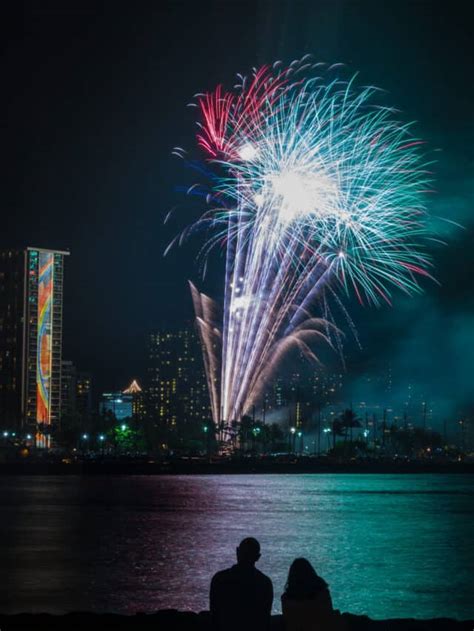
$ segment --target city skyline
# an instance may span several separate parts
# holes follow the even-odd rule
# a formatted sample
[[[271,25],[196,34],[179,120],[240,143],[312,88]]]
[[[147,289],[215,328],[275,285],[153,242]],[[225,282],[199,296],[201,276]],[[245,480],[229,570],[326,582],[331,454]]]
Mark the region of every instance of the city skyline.
[[[269,381],[253,412],[260,421],[276,422],[282,426],[313,427],[316,411],[323,412],[324,422],[349,407],[362,417],[374,419],[383,415],[384,422],[433,429],[451,437],[459,432],[458,424],[466,422],[469,429],[469,410],[459,404],[455,412],[448,412],[440,399],[426,393],[416,381],[407,384],[404,389],[400,385],[400,374],[395,374],[390,361],[374,375],[370,373],[357,373],[356,382],[359,386],[353,390],[354,377],[336,365],[330,371],[324,366],[317,368],[298,354],[290,357],[285,370],[281,370]],[[208,423],[210,418],[209,398],[196,325],[192,323],[186,327],[160,328],[147,335],[147,343],[141,348],[147,367],[139,377],[145,384],[142,407],[148,410],[148,421],[162,423],[165,416],[167,425],[173,426],[195,422],[198,435],[203,423]],[[115,388],[115,392],[109,393],[93,388],[94,376],[77,368],[74,362],[60,357],[56,349],[55,362],[56,386],[53,413],[44,422],[37,418],[38,422],[54,423],[71,413],[90,418],[97,410],[102,414],[111,411],[118,421],[130,417],[137,417],[136,400],[131,394],[140,387],[135,380],[126,388]],[[22,313],[41,282],[39,255],[51,257],[42,264],[53,263],[52,255],[63,257],[66,253],[28,247],[22,251],[4,251],[2,255],[8,261],[18,258],[17,299],[10,290],[10,301],[18,305]],[[36,417],[36,393],[21,400],[22,411],[18,416],[26,426],[31,418]],[[37,383],[34,357],[31,364],[26,355],[20,367],[22,390],[27,391],[28,374],[33,370],[32,383]],[[62,257],[55,281],[59,286],[56,303],[62,312]],[[19,335],[19,353],[22,357],[28,345],[28,332]],[[39,318],[34,315],[26,317],[16,314],[17,321],[36,322]],[[8,428],[18,426],[3,415],[3,425]],[[189,415],[189,405],[199,405],[200,413],[194,412]],[[14,276],[10,274],[2,277],[8,288]],[[27,289],[23,289],[26,267],[29,271]],[[158,389],[154,395],[154,380],[161,385],[161,396]],[[183,388],[181,384],[192,380],[194,385]],[[60,359],[62,366],[62,377],[58,376]],[[55,344],[61,346],[62,340],[60,335]],[[191,373],[186,366],[195,363]],[[157,372],[154,378],[150,372],[151,367]],[[48,346],[50,354],[53,347],[52,341]],[[136,406],[132,415],[132,399]],[[146,421],[144,414],[140,414],[141,421]],[[62,407],[59,413],[59,397]],[[173,400],[170,408],[170,396]]]
[[[359,13],[341,1],[325,12],[314,6],[304,15],[293,13],[287,29],[283,26],[287,2],[270,8],[259,2],[246,15],[208,6],[203,17],[217,17],[225,29],[213,30],[210,19],[203,19],[202,28],[214,45],[221,42],[224,30],[248,46],[236,49],[231,59],[216,62],[209,51],[199,49],[193,11],[183,18],[175,8],[166,15],[140,10],[133,18],[145,35],[137,42],[126,12],[117,14],[113,23],[87,6],[50,14],[37,9],[25,12],[23,51],[35,51],[36,61],[27,69],[24,55],[14,62],[29,100],[24,99],[10,68],[6,75],[12,98],[7,106],[11,126],[6,147],[16,147],[20,123],[30,130],[19,154],[12,150],[11,173],[4,191],[4,208],[10,208],[0,240],[2,248],[34,242],[45,247],[70,248],[74,253],[66,269],[65,344],[63,358],[72,360],[79,369],[94,373],[96,392],[118,389],[132,376],[145,373],[144,347],[147,333],[171,321],[192,321],[192,306],[187,290],[187,278],[201,281],[193,260],[194,253],[179,249],[164,260],[161,254],[178,229],[177,222],[163,226],[165,213],[178,204],[180,213],[190,213],[178,189],[190,183],[170,154],[174,144],[186,144],[193,131],[192,117],[184,105],[198,91],[209,88],[221,78],[274,58],[290,59],[308,52],[324,60],[345,62],[349,70],[359,71],[362,80],[388,89],[391,101],[413,119],[435,158],[436,192],[429,212],[463,224],[463,229],[443,223],[446,246],[432,246],[438,284],[427,285],[425,295],[411,302],[397,297],[395,309],[384,308],[371,313],[361,308],[352,314],[361,349],[351,332],[346,336],[345,366],[337,354],[324,358],[328,372],[344,370],[352,382],[353,398],[366,398],[367,387],[361,374],[376,375],[390,361],[402,392],[415,382],[428,400],[435,395],[443,400],[443,414],[455,415],[457,406],[472,409],[469,370],[473,362],[472,335],[474,308],[472,296],[473,224],[470,210],[472,145],[464,141],[471,135],[471,87],[465,85],[461,50],[468,50],[468,39],[462,15],[442,14],[435,8],[392,6],[389,12],[369,2]],[[179,23],[190,47],[200,51],[191,62],[165,34]],[[224,269],[218,255],[205,283],[217,298]],[[384,43],[395,39],[403,25],[405,44],[395,55]],[[122,84],[139,73],[144,82],[125,95]],[[447,26],[456,34],[456,45],[439,37]],[[12,55],[16,49],[16,32],[7,34],[6,45]],[[87,65],[76,55],[88,37]],[[368,47],[359,36],[368,32],[378,34]],[[38,98],[34,89],[41,78],[46,88]],[[416,53],[419,62],[417,72],[407,62]],[[55,128],[64,130],[64,141],[56,142]],[[185,63],[191,66],[177,78],[175,70]],[[41,206],[42,220],[35,222],[37,203]],[[101,49],[103,35],[107,35],[108,51]],[[436,362],[430,358],[435,346],[439,356]],[[40,170],[32,168],[44,153]],[[440,74],[444,80],[438,85],[432,78]],[[114,73],[114,58],[122,72]]]
[[[96,0],[28,0],[6,4],[0,23],[0,53],[3,174],[0,196],[0,575],[0,630],[77,628],[239,631],[417,629],[474,630],[474,538],[474,160],[473,9],[463,0],[218,0],[121,3]]]

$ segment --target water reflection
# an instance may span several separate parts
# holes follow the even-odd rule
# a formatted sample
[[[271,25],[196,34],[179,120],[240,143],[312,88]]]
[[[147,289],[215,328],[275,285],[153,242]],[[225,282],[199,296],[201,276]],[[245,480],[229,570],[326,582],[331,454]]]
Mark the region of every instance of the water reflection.
[[[0,595],[0,608],[3,612],[92,610],[131,613],[172,607],[197,610],[206,608],[210,577],[215,571],[233,563],[236,543],[245,536],[256,536],[262,544],[262,558],[259,567],[274,580],[276,612],[289,565],[295,556],[307,556],[330,585],[336,608],[379,618],[397,616],[434,617],[438,616],[473,617],[474,596],[470,573],[474,565],[474,547],[472,541],[473,490],[470,476],[438,475],[392,476],[388,475],[246,476],[147,477],[143,476],[89,477],[0,477],[0,501],[2,509],[0,550],[1,558],[0,580],[10,588]]]

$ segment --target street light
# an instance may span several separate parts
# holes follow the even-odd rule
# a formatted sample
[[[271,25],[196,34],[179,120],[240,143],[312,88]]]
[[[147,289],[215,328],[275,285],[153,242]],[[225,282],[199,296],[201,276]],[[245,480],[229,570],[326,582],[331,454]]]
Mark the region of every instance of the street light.
[[[124,431],[127,429],[127,425],[126,424],[122,424],[121,426],[121,430]]]
[[[87,440],[89,438],[88,434],[83,434],[82,437],[83,440]]]
[[[290,427],[290,435],[289,440],[290,444],[289,447],[290,447],[289,451],[292,453],[294,453],[295,449],[295,438],[296,428],[294,427]]]
[[[256,450],[256,446],[255,439],[260,435],[261,429],[260,427],[256,426],[254,427],[253,427],[251,431],[252,435],[252,451],[254,451]]]
[[[297,435],[299,439],[300,443],[299,447],[300,449],[300,454],[302,454],[304,450],[303,447],[303,433],[301,430],[297,432]]]
[[[211,451],[211,435],[209,432],[210,428],[207,424],[203,426],[203,431],[206,438],[206,446],[207,458],[210,459]]]
[[[331,428],[324,428],[323,431],[324,435],[325,433],[327,437],[327,448],[329,451],[330,445],[330,438],[329,434],[331,433]]]
[[[102,456],[104,453],[104,446],[105,436],[104,434],[100,434],[98,435],[98,439],[100,446],[100,452]]]

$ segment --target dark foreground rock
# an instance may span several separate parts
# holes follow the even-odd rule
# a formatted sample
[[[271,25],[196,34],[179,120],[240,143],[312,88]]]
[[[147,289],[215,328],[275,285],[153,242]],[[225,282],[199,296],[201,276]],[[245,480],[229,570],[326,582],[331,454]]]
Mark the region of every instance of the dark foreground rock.
[[[108,614],[74,613],[58,616],[47,614],[36,614],[0,615],[0,631],[92,631],[93,629],[131,631],[210,631],[208,612],[195,613],[172,610],[164,610],[153,614],[138,614],[131,616]],[[474,621],[457,621],[450,619],[417,620],[411,619],[372,620],[365,616],[358,616],[350,614],[342,614],[342,618],[346,624],[347,631],[472,631],[474,627]],[[272,616],[271,631],[284,631],[282,616]]]

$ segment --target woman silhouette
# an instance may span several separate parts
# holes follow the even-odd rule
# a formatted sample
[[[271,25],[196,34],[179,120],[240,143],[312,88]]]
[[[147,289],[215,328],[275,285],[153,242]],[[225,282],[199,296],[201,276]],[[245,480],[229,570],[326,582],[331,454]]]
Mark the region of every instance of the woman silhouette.
[[[340,617],[333,611],[332,602],[327,583],[318,575],[309,561],[304,558],[296,558],[291,565],[284,593],[281,598],[283,615],[286,631],[331,631],[342,628]]]

